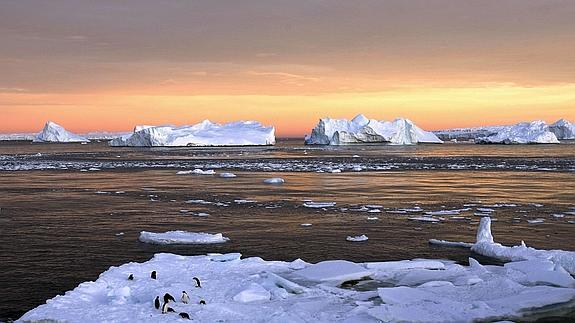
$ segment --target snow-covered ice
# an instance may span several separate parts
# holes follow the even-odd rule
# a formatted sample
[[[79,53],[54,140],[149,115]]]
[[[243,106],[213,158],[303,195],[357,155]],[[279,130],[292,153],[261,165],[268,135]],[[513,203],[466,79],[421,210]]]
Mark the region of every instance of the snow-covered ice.
[[[83,137],[70,132],[65,129],[61,126],[53,122],[48,121],[41,132],[37,134],[33,141],[36,142],[46,142],[65,143],[84,142],[88,142],[89,140]]]
[[[204,256],[181,256],[170,254],[158,254],[145,263],[130,263],[108,269],[96,281],[83,283],[73,290],[54,298],[25,314],[19,321],[54,320],[72,322],[164,322],[179,321],[178,312],[187,312],[195,322],[386,322],[463,322],[507,320],[520,321],[544,314],[551,316],[574,305],[575,289],[571,286],[573,278],[545,260],[511,263],[501,266],[483,266],[470,257],[470,266],[463,266],[452,262],[426,259],[369,263],[356,263],[340,260],[325,261],[315,264],[309,264],[299,259],[292,262],[266,261],[259,258],[241,258],[240,254],[211,254]],[[169,305],[177,312],[164,314],[153,307],[153,299],[168,292],[177,299]],[[339,287],[343,282],[372,278],[374,285],[370,290]],[[180,296],[185,289],[190,297],[189,304],[181,303]],[[197,277],[202,281],[202,288],[197,288],[192,278]],[[157,271],[157,279],[150,279],[151,271]],[[206,305],[199,305],[200,300],[204,300]],[[130,273],[135,277],[128,281]]]
[[[144,243],[159,244],[165,245],[170,244],[208,244],[223,243],[229,240],[229,238],[223,236],[221,233],[213,234],[201,232],[193,232],[181,231],[170,231],[162,233],[158,233],[143,231],[140,233],[139,240]]]
[[[275,144],[275,130],[273,126],[266,127],[255,121],[241,121],[224,124],[213,123],[208,120],[204,120],[203,122],[190,126],[175,127],[171,126],[137,126],[132,134],[116,138],[110,141],[110,146],[142,146],[146,147],[159,146],[237,146],[260,145],[271,145]]]
[[[361,242],[369,240],[368,239],[368,235],[367,237],[364,233],[363,235],[355,236],[347,236],[346,240],[352,242]]]
[[[339,145],[365,143],[387,143],[399,145],[407,145],[421,143],[441,143],[443,142],[432,133],[423,130],[407,119],[399,118],[391,122],[387,121],[380,121],[368,118],[360,114],[351,120],[322,118],[310,134],[305,136],[305,143],[309,145]]]

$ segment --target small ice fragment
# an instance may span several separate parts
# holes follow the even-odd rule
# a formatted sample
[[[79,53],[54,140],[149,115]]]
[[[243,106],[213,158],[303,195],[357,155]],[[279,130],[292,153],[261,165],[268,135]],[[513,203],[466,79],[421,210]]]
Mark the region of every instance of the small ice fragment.
[[[318,202],[306,201],[308,202],[304,202],[303,206],[309,208],[323,208],[332,207],[336,205],[336,202]]]
[[[436,218],[431,217],[427,217],[423,216],[424,217],[411,217],[407,219],[413,221],[426,222],[430,222],[435,223],[440,222],[440,220]]]
[[[205,244],[224,243],[230,239],[225,237],[220,233],[214,234],[199,232],[200,233],[183,231],[170,231],[163,233],[158,233],[142,231],[139,238],[140,242],[155,244],[161,244],[165,245],[170,244]]]
[[[266,184],[281,184],[285,183],[285,180],[283,178],[275,177],[277,178],[273,178],[265,179],[263,182]]]
[[[526,221],[530,224],[537,224],[544,223],[544,219],[538,218],[536,219],[528,220]]]
[[[358,236],[347,236],[346,240],[349,241],[354,242],[358,242],[367,241],[368,239],[368,238],[365,234]]]
[[[367,220],[370,221],[375,221],[379,219],[378,217],[367,217]]]
[[[191,174],[202,175],[214,175],[216,172],[214,170],[210,170],[194,169],[195,170],[179,171],[175,174],[180,175],[187,175]]]
[[[238,176],[234,174],[229,172],[223,172],[225,173],[221,173],[220,172],[219,177],[224,178],[234,178]]]
[[[313,225],[310,223],[303,223],[301,224],[300,225],[300,226],[305,227],[310,227]]]

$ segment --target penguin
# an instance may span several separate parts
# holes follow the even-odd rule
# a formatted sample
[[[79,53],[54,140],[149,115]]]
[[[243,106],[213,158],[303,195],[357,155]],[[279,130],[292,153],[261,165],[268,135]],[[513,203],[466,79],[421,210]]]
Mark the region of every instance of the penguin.
[[[179,312],[179,316],[184,319],[188,319],[189,321],[190,317],[189,314],[184,312],[180,313]]]
[[[199,304],[202,305],[206,305],[206,304],[205,300],[201,299],[203,300],[200,300]]]
[[[196,287],[199,288],[201,288],[201,284],[199,279],[197,277],[193,277],[193,279],[196,283]]]
[[[164,303],[162,306],[162,314],[165,314],[169,312],[175,312],[175,310],[168,306],[168,303]]]
[[[156,271],[152,271],[151,274],[151,279],[157,279],[157,275]]]
[[[182,294],[181,299],[182,303],[187,304],[189,303],[190,299],[187,293],[185,292],[187,291],[183,291]]]
[[[132,274],[130,274],[128,278],[128,280],[134,280],[134,275]]]
[[[165,293],[164,297],[164,301],[166,304],[170,302],[170,301],[174,301],[175,303],[175,300],[173,296],[168,293]]]
[[[160,307],[160,301],[159,296],[157,296],[154,301],[154,305],[156,309],[159,309]]]

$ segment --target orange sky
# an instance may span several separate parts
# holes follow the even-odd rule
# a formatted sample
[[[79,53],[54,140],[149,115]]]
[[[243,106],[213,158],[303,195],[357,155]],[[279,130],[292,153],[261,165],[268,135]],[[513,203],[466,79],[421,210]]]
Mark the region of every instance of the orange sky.
[[[425,129],[504,124],[540,119],[552,122],[561,117],[575,121],[575,8],[575,2],[522,0],[465,2],[441,0],[433,1],[290,1],[176,1],[165,3],[150,0],[102,1],[60,0],[49,3],[23,0],[0,2],[0,132],[37,132],[46,120],[52,120],[75,132],[104,131],[128,131],[138,124],[192,124],[208,118],[213,121],[256,120],[276,127],[278,136],[300,136],[308,132],[321,117],[351,118],[360,112],[376,119],[410,118]]]

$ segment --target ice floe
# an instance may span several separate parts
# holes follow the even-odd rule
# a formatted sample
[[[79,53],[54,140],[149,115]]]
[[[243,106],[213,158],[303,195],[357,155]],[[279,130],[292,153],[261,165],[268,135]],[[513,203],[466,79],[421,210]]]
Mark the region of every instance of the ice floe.
[[[37,134],[33,141],[36,142],[48,142],[61,143],[88,142],[89,140],[83,137],[70,132],[65,129],[61,126],[53,122],[48,121],[41,132]]]
[[[219,177],[224,178],[234,178],[238,176],[234,174],[229,172],[224,172],[219,174]]]
[[[333,260],[310,264],[299,259],[292,262],[266,261],[259,258],[241,258],[240,253],[228,254],[211,254],[204,256],[181,256],[170,254],[158,254],[145,263],[130,263],[108,269],[96,281],[82,283],[76,288],[24,314],[20,321],[50,320],[72,322],[169,322],[179,320],[178,312],[187,312],[194,321],[203,322],[401,322],[463,322],[507,320],[514,321],[532,320],[546,315],[554,317],[573,309],[575,297],[572,277],[546,260],[524,261],[498,266],[484,266],[469,258],[470,267],[447,261],[421,259],[389,262],[357,263],[341,260]],[[166,293],[175,296],[176,301],[169,304],[177,313],[163,314],[153,306],[153,299]],[[374,287],[357,289],[341,287],[344,282],[364,280]],[[183,290],[187,292],[191,300],[187,305],[179,300]],[[192,277],[201,279],[202,287],[198,289]],[[150,279],[151,271],[157,271],[157,279]]]
[[[366,241],[368,240],[368,236],[364,235],[354,236],[347,236],[346,240],[352,242],[359,242]]]
[[[146,243],[167,245],[170,244],[208,244],[223,243],[229,240],[229,238],[225,237],[220,233],[214,234],[200,232],[174,231],[170,231],[162,233],[158,233],[142,231],[139,237],[139,241]]]
[[[309,208],[323,208],[334,207],[336,204],[336,202],[319,202],[307,201],[303,203],[303,206]]]
[[[237,146],[260,145],[271,145],[275,144],[275,131],[274,127],[266,127],[255,121],[241,121],[224,124],[211,123],[208,119],[202,122],[192,126],[173,127],[171,126],[137,126],[132,134],[116,138],[110,141],[110,146],[142,146],[146,147],[159,146]]]
[[[473,243],[459,242],[448,241],[444,240],[434,239],[430,239],[428,244],[437,245],[451,247],[455,247],[470,248],[474,245]]]
[[[399,118],[391,122],[369,119],[363,115],[358,115],[350,121],[343,119],[322,118],[310,134],[305,136],[305,143],[309,145],[339,145],[365,143],[387,143],[399,145],[405,145],[421,143],[441,143],[443,142],[432,133],[423,130],[407,119]]]
[[[195,170],[191,170],[179,171],[175,174],[180,175],[188,175],[192,174],[199,175],[213,175],[217,173],[213,170],[193,169]]]
[[[285,180],[283,178],[275,177],[277,178],[273,178],[265,179],[263,182],[266,184],[281,184],[285,183]]]

